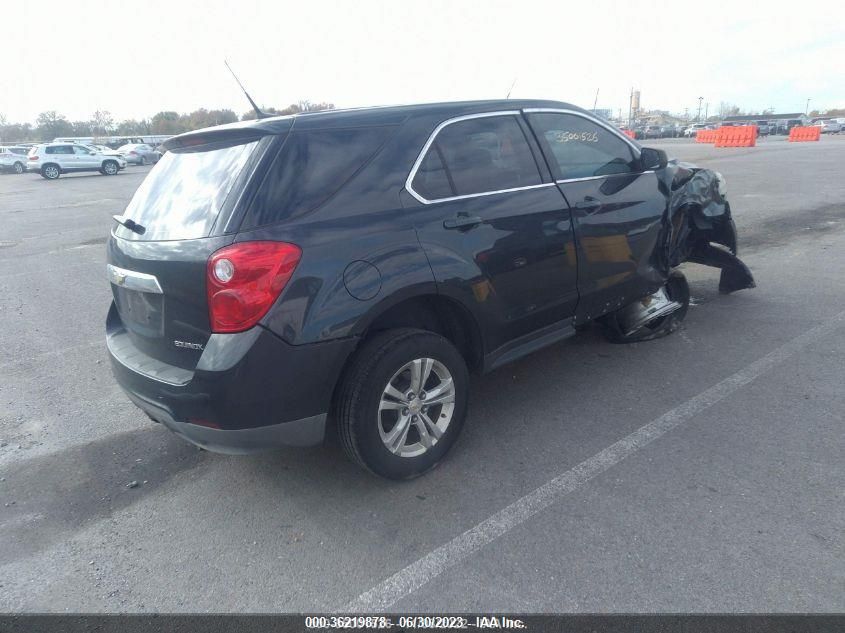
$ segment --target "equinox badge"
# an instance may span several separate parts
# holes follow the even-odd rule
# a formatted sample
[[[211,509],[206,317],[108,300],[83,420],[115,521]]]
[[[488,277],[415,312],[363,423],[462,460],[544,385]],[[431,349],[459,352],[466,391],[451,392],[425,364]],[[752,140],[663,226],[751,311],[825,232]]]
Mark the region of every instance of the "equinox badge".
[[[203,345],[199,343],[194,343],[177,340],[172,341],[176,347],[197,350],[203,351]]]

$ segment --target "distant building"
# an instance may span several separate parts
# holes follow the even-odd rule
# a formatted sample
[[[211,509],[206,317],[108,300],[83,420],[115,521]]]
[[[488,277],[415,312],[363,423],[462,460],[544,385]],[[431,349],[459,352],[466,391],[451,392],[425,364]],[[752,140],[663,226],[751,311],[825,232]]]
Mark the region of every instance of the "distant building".
[[[803,113],[773,113],[769,114],[739,115],[725,117],[722,122],[726,124],[747,123],[752,123],[758,121],[775,121],[800,120],[803,125],[809,123],[810,119]]]

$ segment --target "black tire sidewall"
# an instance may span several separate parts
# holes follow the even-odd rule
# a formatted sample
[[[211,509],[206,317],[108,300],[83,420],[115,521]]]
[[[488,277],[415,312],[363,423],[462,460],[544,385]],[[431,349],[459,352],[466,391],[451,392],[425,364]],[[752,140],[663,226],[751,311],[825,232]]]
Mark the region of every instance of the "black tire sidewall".
[[[368,468],[377,474],[392,479],[406,479],[419,476],[437,465],[457,440],[466,417],[469,382],[468,372],[464,359],[455,347],[444,338],[434,333],[420,331],[394,340],[387,349],[366,371],[355,393],[355,416],[353,432],[360,457]],[[384,389],[388,382],[401,367],[415,358],[434,358],[444,365],[452,375],[455,388],[455,405],[451,422],[443,435],[433,447],[419,457],[400,457],[390,452],[382,441],[378,427],[378,408]]]

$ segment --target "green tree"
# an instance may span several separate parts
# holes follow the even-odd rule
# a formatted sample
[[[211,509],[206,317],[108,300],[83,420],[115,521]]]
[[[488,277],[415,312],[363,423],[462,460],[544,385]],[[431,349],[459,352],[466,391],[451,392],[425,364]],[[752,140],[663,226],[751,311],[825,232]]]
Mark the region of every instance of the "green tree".
[[[122,121],[116,126],[114,130],[117,135],[123,135],[128,136],[144,134],[148,132],[149,124],[145,121],[139,121],[132,119],[128,119]]]
[[[94,135],[108,135],[112,130],[114,126],[113,118],[109,111],[96,110],[92,116],[90,123],[91,128]]]
[[[173,135],[187,131],[187,127],[181,116],[177,112],[171,111],[162,111],[153,116],[151,122],[151,130],[152,134]]]
[[[72,135],[81,137],[94,136],[92,130],[92,126],[90,121],[75,121],[71,123],[71,125],[73,130]]]
[[[307,100],[302,100],[285,108],[280,110],[273,107],[267,108],[262,108],[263,112],[273,115],[287,115],[305,112],[311,112],[325,110],[330,110],[335,108],[334,104],[325,102],[313,103]],[[248,111],[241,115],[241,120],[251,120],[256,118],[255,111]]]
[[[12,143],[33,140],[33,133],[31,124],[27,123],[6,123],[4,124],[0,123],[0,142],[5,143]]]
[[[46,111],[39,114],[36,120],[36,134],[41,141],[50,141],[57,137],[73,135],[73,127],[64,116],[54,111]]]

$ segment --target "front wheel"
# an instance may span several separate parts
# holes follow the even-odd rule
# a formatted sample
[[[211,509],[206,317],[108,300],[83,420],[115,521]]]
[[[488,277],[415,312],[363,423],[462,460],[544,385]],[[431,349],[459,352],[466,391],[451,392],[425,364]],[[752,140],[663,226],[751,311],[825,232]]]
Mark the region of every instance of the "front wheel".
[[[103,175],[116,175],[118,172],[118,164],[114,161],[107,161],[103,163],[102,170]]]
[[[23,174],[25,170],[25,168],[23,164],[17,161],[14,165],[14,173],[19,174]]]
[[[663,287],[653,294],[636,301],[600,319],[606,337],[613,343],[629,343],[647,341],[665,336],[675,331],[686,316],[690,300],[690,290],[685,276],[678,271],[672,271]]]
[[[143,155],[140,159],[140,163],[138,163],[142,166],[147,166],[149,163],[146,157],[144,156]]]
[[[408,479],[421,475],[435,466],[456,441],[466,417],[469,379],[465,361],[456,348],[445,338],[432,332],[414,329],[397,329],[378,333],[363,344],[345,374],[336,402],[335,411],[340,437],[347,457],[375,474],[392,479]]]

